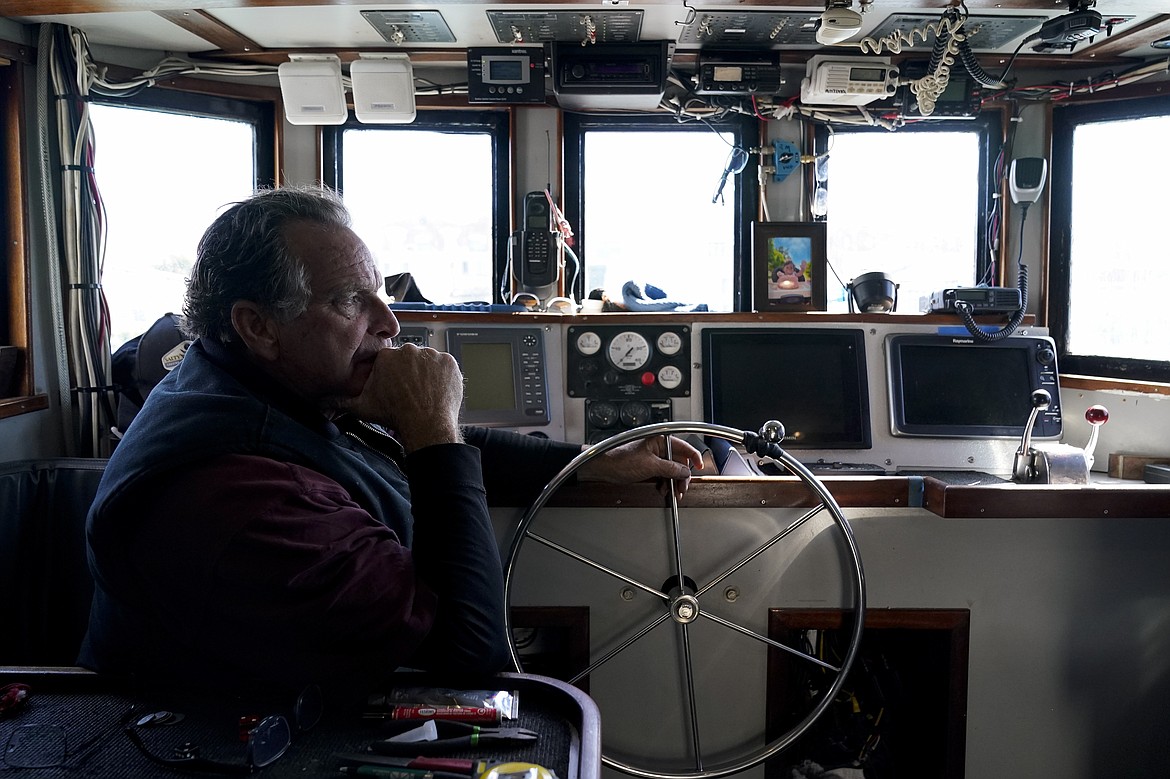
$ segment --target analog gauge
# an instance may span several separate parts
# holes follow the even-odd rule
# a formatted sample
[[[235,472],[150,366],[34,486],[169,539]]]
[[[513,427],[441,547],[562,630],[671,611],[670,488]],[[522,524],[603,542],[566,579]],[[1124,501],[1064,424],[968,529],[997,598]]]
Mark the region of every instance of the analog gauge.
[[[666,331],[659,335],[656,342],[658,350],[663,354],[668,355],[673,355],[678,353],[682,347],[682,340],[677,333],[670,331]]]
[[[633,371],[639,369],[647,363],[650,357],[650,346],[645,337],[638,333],[630,331],[626,331],[618,334],[609,342],[608,351],[610,361],[617,369],[625,371]]]
[[[576,340],[576,347],[579,352],[584,355],[594,355],[600,350],[602,343],[601,339],[594,331],[587,331],[580,334]]]
[[[638,427],[649,423],[651,416],[651,409],[647,403],[640,401],[628,401],[622,405],[620,412],[620,419],[624,426],[631,428]]]
[[[682,373],[680,369],[672,365],[668,365],[663,367],[658,371],[657,378],[660,385],[665,389],[676,389],[682,382]]]
[[[604,401],[596,401],[589,404],[587,415],[589,421],[593,427],[603,429],[613,427],[619,419],[619,413],[617,407],[612,403]]]

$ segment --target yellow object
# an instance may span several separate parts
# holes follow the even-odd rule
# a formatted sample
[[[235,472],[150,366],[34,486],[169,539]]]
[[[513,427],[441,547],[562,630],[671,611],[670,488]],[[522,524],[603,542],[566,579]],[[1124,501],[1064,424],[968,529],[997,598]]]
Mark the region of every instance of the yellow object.
[[[555,772],[537,764],[522,762],[511,762],[495,765],[480,775],[480,779],[558,779]]]

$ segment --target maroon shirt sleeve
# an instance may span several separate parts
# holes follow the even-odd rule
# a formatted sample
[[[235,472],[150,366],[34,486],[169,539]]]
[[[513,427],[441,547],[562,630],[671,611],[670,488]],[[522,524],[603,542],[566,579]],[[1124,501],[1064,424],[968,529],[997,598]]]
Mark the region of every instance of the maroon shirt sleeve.
[[[143,567],[144,579],[158,587],[150,596],[160,620],[173,627],[182,642],[214,661],[277,679],[364,680],[392,671],[415,651],[432,626],[438,606],[438,595],[420,579],[411,553],[393,533],[356,504],[338,484],[310,469],[258,457],[231,455],[185,471],[156,495],[166,512],[143,525],[136,537],[136,558]]]

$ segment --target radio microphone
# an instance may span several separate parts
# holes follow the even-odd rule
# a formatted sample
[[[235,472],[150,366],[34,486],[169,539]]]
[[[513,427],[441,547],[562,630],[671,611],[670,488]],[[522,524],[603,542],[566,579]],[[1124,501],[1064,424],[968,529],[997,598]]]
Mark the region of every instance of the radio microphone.
[[[1011,164],[1009,175],[1009,192],[1013,203],[1021,204],[1028,206],[1038,200],[1046,181],[1047,167],[1046,159],[1041,157],[1024,157],[1014,159]]]

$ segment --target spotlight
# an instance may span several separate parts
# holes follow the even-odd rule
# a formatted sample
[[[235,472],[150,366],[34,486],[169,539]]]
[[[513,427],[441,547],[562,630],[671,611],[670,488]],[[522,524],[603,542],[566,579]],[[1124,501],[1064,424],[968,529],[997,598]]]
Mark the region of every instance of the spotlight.
[[[860,14],[850,8],[851,0],[828,0],[826,8],[820,18],[820,23],[815,34],[816,40],[823,45],[832,45],[848,39],[860,30],[862,21]]]
[[[847,285],[849,296],[849,313],[855,312],[854,304],[856,300],[856,310],[865,313],[888,313],[896,310],[898,285],[883,272],[869,272],[855,278]]]

